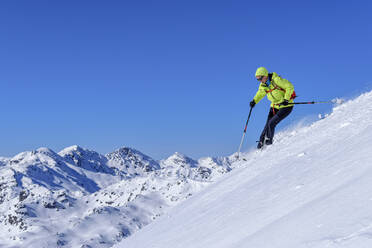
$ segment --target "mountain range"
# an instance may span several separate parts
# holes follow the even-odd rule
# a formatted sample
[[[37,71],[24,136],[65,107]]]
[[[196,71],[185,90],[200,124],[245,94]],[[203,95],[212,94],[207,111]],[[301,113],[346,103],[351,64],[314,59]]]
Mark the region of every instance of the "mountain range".
[[[40,148],[36,150],[23,152],[11,158],[0,158],[0,165],[0,247],[110,247],[117,242],[135,232],[165,213],[167,209],[183,201],[231,170],[231,158],[203,158],[197,161],[177,152],[165,160],[157,161],[135,149],[124,147],[105,155],[75,145],[64,149],[57,153],[47,148]]]

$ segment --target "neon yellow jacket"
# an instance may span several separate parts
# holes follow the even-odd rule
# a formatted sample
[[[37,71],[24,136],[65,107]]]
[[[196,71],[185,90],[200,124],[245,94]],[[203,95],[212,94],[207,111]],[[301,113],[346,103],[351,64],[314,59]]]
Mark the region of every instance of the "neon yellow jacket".
[[[277,73],[273,72],[271,82],[269,86],[266,85],[266,83],[261,83],[257,92],[253,100],[257,103],[258,103],[266,94],[269,101],[270,99],[271,103],[271,107],[274,107],[278,109],[286,107],[289,107],[294,106],[290,104],[286,106],[279,106],[279,104],[283,102],[283,101],[288,99],[289,103],[293,103],[293,99],[291,99],[291,97],[294,91],[294,86],[289,81],[285,79],[280,77]]]

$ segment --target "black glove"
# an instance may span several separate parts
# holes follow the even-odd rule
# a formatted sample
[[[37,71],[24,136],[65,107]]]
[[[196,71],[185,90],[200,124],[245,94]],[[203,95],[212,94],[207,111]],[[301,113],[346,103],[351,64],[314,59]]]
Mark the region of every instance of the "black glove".
[[[250,103],[250,107],[253,108],[256,104],[254,100],[253,99]]]
[[[281,103],[279,104],[282,106],[286,106],[290,103],[289,102],[288,100],[285,100]]]

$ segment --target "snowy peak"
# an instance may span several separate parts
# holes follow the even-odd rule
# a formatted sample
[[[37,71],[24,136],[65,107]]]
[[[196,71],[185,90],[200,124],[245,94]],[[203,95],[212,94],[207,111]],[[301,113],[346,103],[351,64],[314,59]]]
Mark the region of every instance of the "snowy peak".
[[[43,191],[52,191],[62,189],[72,192],[79,191],[86,193],[91,193],[96,191],[100,188],[95,181],[87,177],[85,172],[76,167],[74,163],[67,160],[48,148],[40,148],[33,151],[28,151],[20,153],[12,158],[3,166],[4,172],[8,171],[7,173],[16,179],[17,185],[22,190],[31,190],[35,188],[43,188]]]
[[[87,150],[77,145],[72,145],[74,146],[67,147],[63,149],[63,150],[58,153],[59,155],[63,157],[67,154],[70,154],[76,152],[81,152],[85,150]]]
[[[232,170],[231,166],[233,162],[233,161],[231,158],[227,157],[217,158],[209,157],[205,157],[198,160],[198,163],[200,167],[204,167],[210,169],[215,173],[223,174],[228,172]]]
[[[188,179],[200,181],[208,181],[212,179],[212,178],[216,178],[227,172],[231,170],[228,160],[221,159],[211,158],[210,157],[201,159],[198,161],[192,159],[180,153],[177,152],[164,160],[161,160],[160,163],[162,169],[168,177],[179,177],[184,179]]]
[[[160,169],[160,167],[158,163],[150,157],[134,149],[126,147],[124,147],[106,155],[106,157],[108,160],[108,165],[122,171],[125,175],[130,177],[140,175],[154,171]]]
[[[58,161],[62,159],[59,155],[50,149],[48,148],[40,148],[32,151],[28,151],[20,153],[15,156],[7,161],[9,164],[19,168],[24,167],[26,167],[31,164],[44,164],[53,167],[57,162]]]
[[[197,161],[193,160],[193,159],[186,156],[178,152],[175,153],[166,159],[161,161],[161,163],[162,167],[173,166],[182,168],[186,168],[186,167],[190,168],[194,168],[198,166],[198,165]]]
[[[94,151],[88,150],[76,145],[69,147],[62,150],[59,154],[63,158],[70,163],[80,168],[93,172],[97,172],[109,174],[114,174],[114,170],[106,165],[107,161],[106,157]]]
[[[43,155],[52,156],[56,156],[57,154],[52,150],[46,147],[41,147],[37,149],[36,149],[34,153],[45,154]]]

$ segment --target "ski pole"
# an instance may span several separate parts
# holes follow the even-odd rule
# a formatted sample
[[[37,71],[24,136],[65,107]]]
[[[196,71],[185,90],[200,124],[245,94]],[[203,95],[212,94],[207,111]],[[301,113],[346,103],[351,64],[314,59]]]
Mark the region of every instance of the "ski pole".
[[[313,101],[309,102],[299,102],[289,103],[289,105],[294,104],[311,104],[326,103],[332,103],[332,101],[322,101],[314,102],[316,101]]]
[[[243,143],[243,142],[246,132],[248,123],[250,118],[253,107],[251,107],[249,113],[246,123],[243,134],[240,144],[238,151],[237,158],[238,160],[239,158],[240,151]]]

